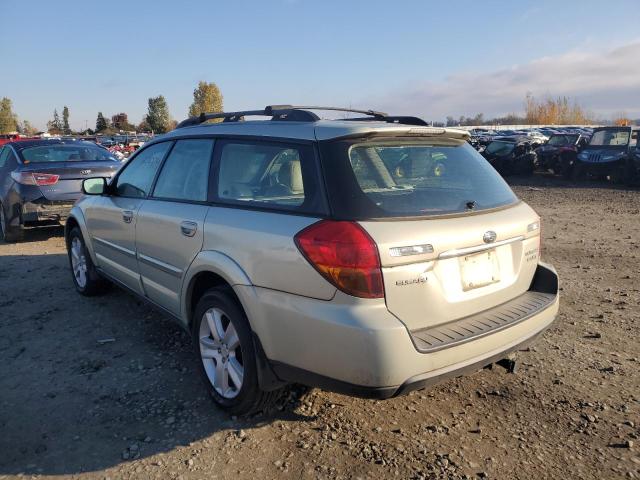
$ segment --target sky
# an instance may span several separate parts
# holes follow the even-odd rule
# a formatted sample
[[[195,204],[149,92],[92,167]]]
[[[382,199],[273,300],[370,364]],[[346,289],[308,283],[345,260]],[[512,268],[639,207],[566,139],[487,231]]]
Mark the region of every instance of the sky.
[[[225,110],[256,109],[271,104],[301,104],[347,106],[379,110],[439,121],[448,116],[484,114],[484,118],[522,112],[527,91],[537,97],[567,95],[600,118],[609,119],[622,111],[632,118],[640,118],[640,4],[639,0],[513,1],[425,1],[332,0],[126,1],[92,2],[86,1],[0,0],[0,97],[11,97],[16,114],[43,129],[55,110],[69,106],[71,128],[94,127],[99,110],[107,116],[126,111],[131,122],[138,123],[146,112],[148,98],[161,94],[167,99],[172,116],[177,120],[185,119],[198,81],[216,82],[224,95]]]

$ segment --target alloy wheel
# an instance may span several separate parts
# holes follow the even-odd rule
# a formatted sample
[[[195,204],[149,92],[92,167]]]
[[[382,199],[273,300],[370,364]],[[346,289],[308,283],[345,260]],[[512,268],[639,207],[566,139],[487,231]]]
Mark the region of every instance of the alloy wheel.
[[[218,394],[227,399],[235,398],[239,393],[242,387],[244,375],[244,367],[240,339],[234,326],[229,317],[220,309],[214,307],[204,312],[199,331],[199,348],[206,375]]]
[[[71,260],[74,277],[79,287],[84,289],[87,284],[87,264],[83,246],[81,241],[77,236],[72,239],[71,250]]]
[[[6,232],[6,218],[4,213],[4,209],[1,204],[0,207],[0,234],[1,234],[3,239],[4,239]]]

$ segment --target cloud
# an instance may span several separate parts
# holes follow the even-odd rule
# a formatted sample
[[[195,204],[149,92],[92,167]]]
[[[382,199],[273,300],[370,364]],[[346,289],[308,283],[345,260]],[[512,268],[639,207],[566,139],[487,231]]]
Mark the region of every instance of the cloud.
[[[633,118],[640,118],[640,41],[607,51],[595,52],[585,52],[573,51],[560,55],[539,58],[528,63],[498,70],[493,72],[456,74],[448,77],[443,82],[426,82],[407,86],[402,90],[392,91],[361,103],[375,104],[377,108],[395,113],[418,115],[428,119],[440,119],[446,116],[472,115],[482,112],[485,118],[523,112],[525,94],[530,91],[535,97],[554,96],[568,96],[576,100],[585,108],[599,117],[610,118],[614,113],[624,112]]]

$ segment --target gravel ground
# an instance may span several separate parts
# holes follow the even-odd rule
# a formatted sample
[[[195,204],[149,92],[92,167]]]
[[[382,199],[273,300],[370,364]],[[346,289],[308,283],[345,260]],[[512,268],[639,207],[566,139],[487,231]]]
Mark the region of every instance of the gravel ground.
[[[531,348],[519,354],[519,370],[515,375],[496,368],[442,383],[434,388],[383,402],[351,398],[318,390],[295,389],[274,413],[245,420],[231,418],[217,410],[205,394],[198,377],[188,335],[171,322],[131,296],[115,289],[100,298],[86,299],[74,293],[60,228],[30,232],[25,243],[0,245],[0,478],[59,476],[63,478],[242,478],[523,478],[640,478],[640,348],[637,343],[640,324],[640,193],[596,184],[576,186],[553,179],[538,178],[513,185],[516,192],[543,216],[543,259],[555,265],[562,279],[562,304],[558,322]]]

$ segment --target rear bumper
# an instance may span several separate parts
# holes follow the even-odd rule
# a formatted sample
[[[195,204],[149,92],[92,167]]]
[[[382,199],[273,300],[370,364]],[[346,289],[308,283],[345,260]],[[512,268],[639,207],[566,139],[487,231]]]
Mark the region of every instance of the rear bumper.
[[[559,305],[557,276],[552,267],[540,264],[532,288],[553,295],[544,307],[516,322],[490,333],[428,353],[420,352],[405,326],[389,313],[383,300],[361,300],[338,293],[332,301],[321,301],[253,287],[234,286],[264,351],[266,363],[278,379],[284,382],[296,382],[344,394],[369,398],[388,398],[426,387],[449,377],[455,377],[491,364],[529,343],[552,325],[556,317]]]
[[[24,203],[22,206],[22,213],[21,215],[23,223],[35,223],[51,221],[64,221],[68,216],[74,204],[69,202],[58,202],[48,201],[42,198],[34,201]]]

